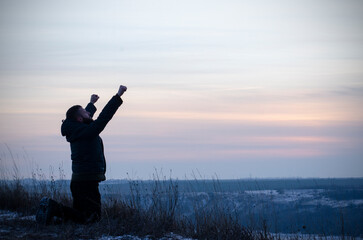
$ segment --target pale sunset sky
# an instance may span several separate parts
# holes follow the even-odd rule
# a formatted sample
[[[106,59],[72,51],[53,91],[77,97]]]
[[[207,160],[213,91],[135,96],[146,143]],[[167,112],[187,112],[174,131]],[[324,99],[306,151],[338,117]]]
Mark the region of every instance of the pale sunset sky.
[[[71,175],[70,146],[60,134],[61,122],[68,108],[76,104],[86,106],[92,93],[99,94],[95,118],[122,83],[129,89],[123,96],[124,103],[101,135],[104,140],[108,179],[135,178],[150,179],[157,168],[176,179],[193,178],[193,174],[206,178],[217,177],[223,179],[250,178],[325,177],[363,177],[363,1],[357,0],[263,0],[259,1],[163,0],[97,1],[1,0],[0,5],[0,158],[2,177],[13,175],[15,161],[22,178],[41,172],[47,177],[53,175],[57,178],[60,167],[68,180]]]

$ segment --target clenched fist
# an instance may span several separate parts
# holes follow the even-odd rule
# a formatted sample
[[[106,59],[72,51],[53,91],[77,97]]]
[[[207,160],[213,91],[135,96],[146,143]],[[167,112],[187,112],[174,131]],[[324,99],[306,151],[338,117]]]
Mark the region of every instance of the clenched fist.
[[[121,97],[123,94],[127,89],[127,87],[122,85],[120,85],[119,89],[117,94]]]
[[[96,103],[99,98],[100,97],[96,94],[92,94],[90,100],[90,101],[92,104]]]

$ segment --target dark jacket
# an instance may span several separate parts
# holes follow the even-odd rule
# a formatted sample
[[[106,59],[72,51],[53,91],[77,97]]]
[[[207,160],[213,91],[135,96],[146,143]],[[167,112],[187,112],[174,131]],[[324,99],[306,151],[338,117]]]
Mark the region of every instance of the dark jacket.
[[[72,165],[72,181],[105,181],[106,163],[104,153],[103,142],[99,135],[103,130],[109,121],[110,121],[117,110],[122,103],[122,99],[118,95],[114,95],[106,105],[96,120],[88,124],[69,119],[64,120],[61,127],[62,136],[66,136],[66,140],[70,142]],[[96,107],[90,102],[84,110],[89,111],[91,118],[96,111]]]

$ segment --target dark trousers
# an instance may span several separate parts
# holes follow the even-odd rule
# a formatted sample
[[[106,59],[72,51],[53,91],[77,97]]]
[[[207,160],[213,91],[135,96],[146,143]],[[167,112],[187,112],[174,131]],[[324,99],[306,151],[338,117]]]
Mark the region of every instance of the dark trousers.
[[[73,208],[62,206],[62,216],[65,221],[70,220],[79,223],[88,223],[92,222],[99,221],[101,216],[101,197],[99,191],[99,183],[96,181],[89,181],[79,182],[71,181],[70,187],[73,199]]]
[[[73,209],[77,210],[83,214],[87,218],[92,217],[92,215],[98,219],[101,217],[101,197],[99,191],[99,181],[94,181],[76,182],[72,181],[70,186],[72,194],[73,200]]]

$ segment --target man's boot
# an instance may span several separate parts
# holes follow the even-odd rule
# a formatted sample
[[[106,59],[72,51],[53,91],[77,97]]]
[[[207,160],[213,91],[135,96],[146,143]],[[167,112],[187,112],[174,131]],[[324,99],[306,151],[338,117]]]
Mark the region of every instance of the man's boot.
[[[58,217],[62,217],[62,213],[61,209],[62,209],[61,205],[55,201],[47,197],[43,197],[40,202],[36,215],[36,220],[39,224],[48,225],[54,221],[53,217],[57,216]]]

